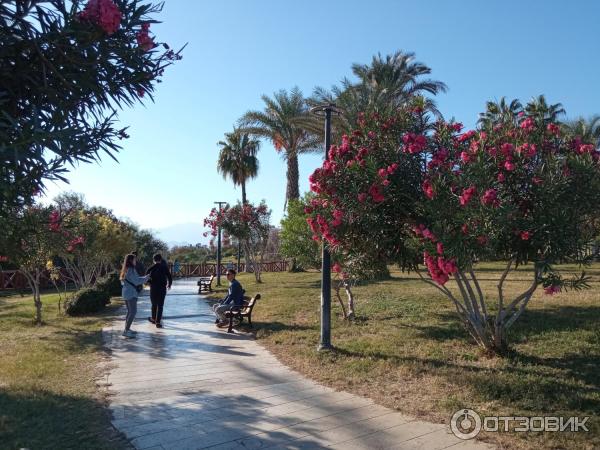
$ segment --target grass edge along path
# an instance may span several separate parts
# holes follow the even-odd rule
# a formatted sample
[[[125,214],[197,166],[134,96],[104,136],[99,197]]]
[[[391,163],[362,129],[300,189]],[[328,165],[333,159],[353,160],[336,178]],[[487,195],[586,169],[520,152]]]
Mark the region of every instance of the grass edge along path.
[[[108,368],[108,355],[103,345],[102,327],[117,317],[117,309],[123,302],[115,297],[105,311],[94,316],[80,317],[71,317],[58,313],[58,294],[47,293],[42,296],[44,325],[40,326],[33,325],[34,308],[32,296],[8,295],[0,297],[0,346],[2,353],[0,368],[0,448],[115,450],[132,448],[124,436],[113,427],[105,390],[99,388],[98,384]]]

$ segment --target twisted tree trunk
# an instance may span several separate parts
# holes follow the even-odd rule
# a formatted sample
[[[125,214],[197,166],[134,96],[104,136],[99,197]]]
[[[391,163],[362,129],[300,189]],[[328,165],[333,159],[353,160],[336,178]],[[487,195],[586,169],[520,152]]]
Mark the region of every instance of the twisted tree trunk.
[[[515,297],[510,303],[505,304],[503,285],[514,261],[509,261],[498,283],[497,313],[495,315],[488,313],[485,297],[472,268],[457,271],[454,275],[459,294],[455,296],[448,287],[439,285],[432,281],[424,278],[418,270],[417,274],[426,282],[432,285],[445,294],[453,303],[459,316],[468,332],[482,349],[491,354],[504,354],[508,350],[507,331],[523,313],[540,283],[540,267],[536,264],[533,271],[533,279],[528,289]]]

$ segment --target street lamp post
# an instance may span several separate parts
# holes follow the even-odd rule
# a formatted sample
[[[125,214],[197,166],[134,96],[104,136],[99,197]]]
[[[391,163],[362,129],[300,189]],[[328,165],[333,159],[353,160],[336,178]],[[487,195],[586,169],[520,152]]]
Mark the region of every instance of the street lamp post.
[[[216,286],[221,286],[220,277],[221,279],[221,229],[220,224],[218,228],[217,247],[217,260],[216,271],[217,281]],[[227,202],[215,202],[213,203],[218,204],[219,208],[219,213],[221,213],[222,207],[222,205],[227,204]]]
[[[327,242],[323,241],[322,251],[321,290],[321,310],[320,341],[318,347],[319,351],[332,350],[331,339],[331,264],[329,248]],[[329,104],[317,106],[311,109],[311,112],[317,115],[325,117],[325,159],[329,159],[329,149],[331,145],[331,118],[333,114],[340,114],[334,103]]]

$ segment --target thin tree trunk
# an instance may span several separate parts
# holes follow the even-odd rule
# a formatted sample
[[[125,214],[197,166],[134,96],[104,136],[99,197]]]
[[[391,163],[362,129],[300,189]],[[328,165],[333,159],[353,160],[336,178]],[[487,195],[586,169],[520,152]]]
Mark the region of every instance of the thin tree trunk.
[[[290,200],[294,200],[299,199],[299,171],[298,156],[295,151],[293,151],[288,153],[287,160],[287,182],[286,201],[286,205]]]
[[[35,320],[37,325],[42,325],[42,305],[40,293],[40,270],[36,269],[35,275],[34,292],[34,300],[36,311]]]
[[[346,319],[348,318],[345,307],[340,295],[340,291],[342,284],[341,280],[337,283],[335,283],[335,287],[334,288],[336,297],[342,309],[343,318]]]
[[[346,292],[346,294],[348,298],[348,309],[347,318],[350,320],[354,319],[355,314],[354,307],[354,296],[351,290],[350,283],[349,285],[348,281],[344,280],[343,283],[344,288]]]
[[[243,179],[241,183],[242,195],[242,203],[244,206],[247,202],[246,191],[246,187],[245,182]]]

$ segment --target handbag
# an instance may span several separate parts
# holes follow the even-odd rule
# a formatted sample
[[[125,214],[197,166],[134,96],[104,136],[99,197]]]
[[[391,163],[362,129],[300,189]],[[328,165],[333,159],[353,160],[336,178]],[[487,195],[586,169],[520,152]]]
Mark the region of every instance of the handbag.
[[[129,281],[130,280],[125,279],[125,281],[134,287],[139,294],[143,289],[143,285],[136,285]]]

